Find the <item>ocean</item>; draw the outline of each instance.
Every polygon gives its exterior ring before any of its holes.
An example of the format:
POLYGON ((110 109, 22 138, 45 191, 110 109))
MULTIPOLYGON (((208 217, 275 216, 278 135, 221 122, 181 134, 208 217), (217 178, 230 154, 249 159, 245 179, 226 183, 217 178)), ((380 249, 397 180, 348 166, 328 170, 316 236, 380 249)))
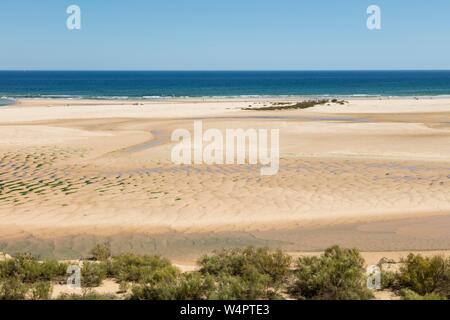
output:
POLYGON ((5 105, 6 99, 23 98, 89 98, 128 99, 157 99, 175 97, 243 97, 276 96, 305 96, 324 97, 329 96, 348 97, 409 96, 435 96, 450 95, 450 71, 182 71, 26 71, 0 71, 0 97, 5 105))

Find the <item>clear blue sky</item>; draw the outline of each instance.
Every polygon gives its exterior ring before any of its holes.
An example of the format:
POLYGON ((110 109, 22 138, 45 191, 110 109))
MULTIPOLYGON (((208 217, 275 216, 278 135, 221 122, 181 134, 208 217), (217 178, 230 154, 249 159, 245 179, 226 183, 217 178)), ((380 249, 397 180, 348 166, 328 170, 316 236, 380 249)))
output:
POLYGON ((13 0, 0 0, 0 69, 13 69, 152 70, 222 70, 389 69, 450 69, 450 0, 444 0, 195 0, 13 0), (80 5, 82 12, 82 31, 70 31, 66 29, 66 8, 71 4, 80 5), (366 27, 366 9, 371 4, 378 4, 382 10, 382 31, 369 31, 366 27))

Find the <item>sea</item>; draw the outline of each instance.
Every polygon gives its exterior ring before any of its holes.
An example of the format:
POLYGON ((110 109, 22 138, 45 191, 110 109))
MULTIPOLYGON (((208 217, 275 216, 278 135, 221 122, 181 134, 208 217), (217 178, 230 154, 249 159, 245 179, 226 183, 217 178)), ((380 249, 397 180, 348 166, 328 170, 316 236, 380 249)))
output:
POLYGON ((10 104, 16 98, 49 98, 130 99, 158 99, 192 97, 240 97, 244 98, 263 97, 290 97, 294 96, 311 97, 389 97, 450 96, 450 70, 448 71, 0 71, 0 105, 10 104))

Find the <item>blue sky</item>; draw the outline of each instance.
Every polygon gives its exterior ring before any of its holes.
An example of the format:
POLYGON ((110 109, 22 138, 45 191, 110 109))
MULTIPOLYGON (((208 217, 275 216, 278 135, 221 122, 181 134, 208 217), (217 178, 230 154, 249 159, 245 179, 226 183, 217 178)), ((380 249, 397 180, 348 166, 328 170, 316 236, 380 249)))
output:
POLYGON ((0 69, 125 70, 289 70, 382 69, 450 69, 450 1, 446 0, 263 0, 132 0, 121 1, 100 0, 0 0, 0 69), (69 31, 66 27, 66 8, 72 4, 80 5, 82 12, 82 31, 69 31), (372 4, 378 4, 382 10, 382 31, 369 31, 366 26, 366 8, 372 4))

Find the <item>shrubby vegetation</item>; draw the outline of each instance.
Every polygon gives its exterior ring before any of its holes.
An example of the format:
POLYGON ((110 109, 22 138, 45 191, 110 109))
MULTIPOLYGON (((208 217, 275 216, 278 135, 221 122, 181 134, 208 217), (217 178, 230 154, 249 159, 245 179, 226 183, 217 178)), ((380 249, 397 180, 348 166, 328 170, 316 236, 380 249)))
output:
POLYGON ((91 254, 93 259, 97 261, 104 261, 108 260, 112 256, 110 244, 109 243, 106 243, 102 244, 98 244, 91 249, 90 254, 91 254))
POLYGON ((281 298, 280 291, 285 284, 291 273, 292 258, 279 250, 272 252, 265 248, 256 249, 252 247, 241 249, 224 250, 201 258, 198 263, 200 267, 200 273, 214 277, 216 284, 216 292, 212 295, 218 299, 274 299, 281 298))
POLYGON ((52 283, 49 281, 45 282, 38 282, 31 285, 28 293, 29 297, 29 299, 34 300, 47 300, 51 299, 51 295, 53 288, 52 283))
POLYGON ((446 300, 448 299, 439 294, 434 293, 422 295, 418 294, 415 292, 409 289, 403 289, 401 293, 404 300, 431 300, 435 301, 440 300, 446 300))
POLYGON ((419 255, 409 255, 407 259, 404 260, 398 276, 398 280, 400 287, 409 289, 421 295, 436 294, 449 298, 450 296, 450 260, 439 256, 429 258, 425 258, 419 255))
POLYGON ((176 268, 172 266, 171 262, 167 259, 157 256, 151 256, 145 255, 143 256, 127 253, 114 257, 108 261, 108 276, 116 279, 120 282, 129 282, 142 283, 151 282, 156 277, 161 276, 161 273, 167 273, 174 274, 178 272, 176 268))
MULTIPOLYGON (((357 250, 334 247, 327 250, 321 256, 303 257, 293 261, 291 257, 279 250, 275 251, 264 248, 248 248, 217 251, 199 258, 197 271, 184 273, 163 257, 147 255, 142 256, 128 253, 114 256, 106 243, 94 247, 90 253, 92 257, 81 264, 82 288, 81 294, 63 294, 57 299, 68 300, 103 300, 120 299, 147 300, 197 300, 222 299, 227 300, 258 299, 327 299, 340 300, 373 298, 373 292, 367 289, 365 262, 357 250), (120 294, 98 294, 91 288, 99 287, 106 278, 113 279, 120 284, 120 294)), ((67 264, 52 260, 40 261, 28 254, 20 254, 12 259, 0 261, 0 299, 15 300, 27 299, 42 300, 50 299, 53 286, 67 283, 67 264)), ((428 258, 417 255, 411 255, 402 261, 400 269, 396 272, 382 272, 383 287, 396 293, 406 300, 440 300, 450 298, 450 260, 439 256, 428 258)))
POLYGON ((87 262, 82 265, 81 272, 82 276, 81 281, 82 287, 92 288, 100 286, 107 277, 108 273, 108 265, 105 263, 95 263, 87 262))
POLYGON ((135 300, 207 300, 211 298, 214 291, 214 282, 212 278, 207 276, 205 277, 196 272, 192 273, 180 273, 165 272, 160 269, 159 276, 143 284, 133 286, 130 299, 135 300))
POLYGON ((319 100, 311 100, 303 101, 295 103, 286 103, 282 102, 274 103, 271 106, 255 108, 250 107, 246 108, 242 108, 242 110, 268 111, 283 110, 291 110, 306 109, 314 107, 319 105, 323 105, 333 103, 341 105, 346 105, 347 101, 335 99, 330 100, 326 99, 321 99, 319 100))
POLYGON ((253 108, 244 108, 241 110, 249 110, 264 111, 285 110, 305 109, 313 107, 319 105, 323 105, 329 103, 329 100, 325 99, 321 99, 323 100, 311 100, 299 102, 292 104, 276 103, 271 106, 267 107, 253 108))
POLYGON ((19 254, 13 259, 0 262, 0 279, 7 279, 16 278, 24 283, 33 283, 47 281, 65 281, 66 277, 67 264, 61 263, 57 261, 51 260, 41 262, 35 258, 28 254, 19 254))
POLYGON ((371 291, 367 288, 366 281, 366 270, 364 266, 364 261, 358 251, 353 249, 342 249, 338 247, 332 247, 319 257, 303 257, 298 259, 295 274, 295 282, 290 288, 290 293, 295 297, 299 299, 352 300, 364 300, 373 298, 371 291))
POLYGON ((27 293, 29 289, 22 281, 15 277, 8 279, 0 279, 0 300, 25 300, 27 293))
POLYGON ((22 300, 26 299, 37 300, 41 300, 50 299, 52 287, 52 282, 56 282, 65 281, 66 277, 67 264, 52 260, 42 262, 38 260, 30 254, 19 254, 13 259, 9 259, 4 261, 0 261, 0 300, 22 300))
POLYGON ((386 288, 396 291, 408 300, 425 300, 450 299, 450 258, 445 258, 440 256, 426 257, 410 254, 407 258, 402 261, 400 270, 396 273, 385 273, 383 277, 389 280, 384 283, 386 288))
POLYGON ((139 285, 133 287, 131 299, 167 300, 195 300, 218 299, 236 300, 247 299, 268 299, 279 298, 278 292, 290 274, 291 257, 279 251, 271 252, 267 249, 248 248, 244 249, 224 250, 201 258, 198 263, 200 268, 199 272, 187 273, 182 273, 165 266, 154 271, 154 276, 146 279, 139 285))

